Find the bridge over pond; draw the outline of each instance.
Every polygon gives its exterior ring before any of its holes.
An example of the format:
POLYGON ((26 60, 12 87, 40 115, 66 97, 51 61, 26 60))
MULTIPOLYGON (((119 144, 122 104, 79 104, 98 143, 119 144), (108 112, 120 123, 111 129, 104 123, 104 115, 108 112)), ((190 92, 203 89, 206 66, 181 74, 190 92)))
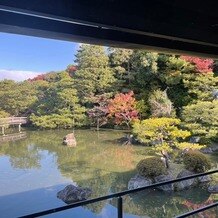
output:
POLYGON ((9 117, 7 118, 0 118, 0 126, 2 130, 2 135, 5 135, 5 128, 10 126, 13 125, 18 125, 19 132, 21 132, 21 126, 22 124, 26 124, 27 122, 27 117, 9 117))

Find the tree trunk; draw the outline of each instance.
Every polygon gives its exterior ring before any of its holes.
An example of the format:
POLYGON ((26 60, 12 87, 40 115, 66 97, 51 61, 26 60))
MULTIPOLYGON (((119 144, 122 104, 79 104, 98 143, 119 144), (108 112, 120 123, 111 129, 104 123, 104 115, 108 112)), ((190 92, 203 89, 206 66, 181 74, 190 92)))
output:
POLYGON ((99 118, 97 118, 97 131, 99 131, 99 118))

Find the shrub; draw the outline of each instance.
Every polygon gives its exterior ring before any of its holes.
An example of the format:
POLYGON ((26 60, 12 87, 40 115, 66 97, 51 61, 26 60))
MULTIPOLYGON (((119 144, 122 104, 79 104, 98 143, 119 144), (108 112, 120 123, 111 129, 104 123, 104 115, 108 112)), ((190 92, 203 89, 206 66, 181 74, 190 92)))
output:
POLYGON ((133 132, 137 137, 138 140, 143 143, 148 143, 152 145, 155 141, 156 143, 157 141, 155 149, 156 151, 160 151, 164 150, 170 152, 172 152, 172 150, 175 146, 178 147, 180 142, 191 135, 192 134, 188 131, 180 129, 179 125, 181 122, 180 120, 175 118, 162 117, 160 118, 151 118, 140 121, 138 120, 134 122, 133 127, 133 132))
POLYGON ((202 153, 198 151, 192 150, 190 151, 188 151, 184 156, 183 161, 186 169, 192 171, 193 171, 197 173, 202 173, 210 169, 211 168, 211 164, 209 159, 202 153))
POLYGON ((151 158, 144 159, 139 162, 136 167, 139 174, 140 175, 146 177, 155 177, 166 173, 166 168, 164 164, 161 160, 160 158, 156 157, 149 157, 151 158))
POLYGON ((10 116, 10 114, 5 111, 0 109, 0 118, 6 118, 10 116))

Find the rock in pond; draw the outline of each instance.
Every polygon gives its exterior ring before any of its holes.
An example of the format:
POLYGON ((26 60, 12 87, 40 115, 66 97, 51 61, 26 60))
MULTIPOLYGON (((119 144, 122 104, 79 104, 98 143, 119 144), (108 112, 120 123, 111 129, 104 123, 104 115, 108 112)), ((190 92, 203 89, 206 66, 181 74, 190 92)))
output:
MULTIPOLYGON (((196 185, 197 184, 197 180, 194 178, 192 179, 190 179, 175 183, 175 185, 174 185, 176 190, 180 191, 181 190, 188 189, 196 185)), ((190 176, 196 174, 192 172, 187 170, 184 170, 180 172, 177 176, 177 178, 180 178, 190 176)))
POLYGON ((205 154, 212 154, 213 152, 212 148, 208 147, 206 148, 204 148, 200 149, 201 152, 205 154))
POLYGON ((74 133, 69 133, 71 134, 67 134, 63 139, 63 144, 68 146, 71 147, 76 147, 77 144, 76 139, 74 135, 74 133))
POLYGON ((218 193, 218 185, 211 185, 208 187, 208 191, 211 193, 218 193))
POLYGON ((77 186, 72 185, 68 185, 62 190, 57 193, 57 198, 61 199, 63 201, 68 204, 84 200, 86 200, 90 197, 92 192, 91 189, 87 188, 75 187, 77 186))
POLYGON ((205 175, 205 176, 198 177, 197 179, 199 183, 206 183, 211 181, 211 177, 209 175, 205 175))
MULTIPOLYGON (((171 176, 173 175, 167 174, 169 175, 161 175, 154 178, 155 183, 157 183, 169 181, 175 179, 171 176)), ((157 187, 157 189, 168 192, 170 192, 174 191, 174 184, 173 183, 169 184, 160 186, 157 187)))
POLYGON ((191 143, 199 143, 201 139, 199 136, 192 136, 189 141, 191 143))
POLYGON ((152 184, 152 180, 149 178, 143 177, 137 174, 135 177, 131 178, 129 182, 128 183, 128 190, 130 190, 142 187, 147 186, 152 184))

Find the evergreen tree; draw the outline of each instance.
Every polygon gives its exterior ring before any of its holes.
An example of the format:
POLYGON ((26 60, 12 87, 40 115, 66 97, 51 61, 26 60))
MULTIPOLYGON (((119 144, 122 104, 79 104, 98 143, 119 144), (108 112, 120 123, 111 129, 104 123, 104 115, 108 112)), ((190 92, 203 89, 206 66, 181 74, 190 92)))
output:
POLYGON ((186 127, 191 131, 193 135, 202 137, 203 141, 205 139, 214 140, 218 141, 218 101, 216 100, 215 100, 211 102, 207 101, 199 101, 194 104, 189 105, 185 107, 184 108, 182 115, 185 127, 186 127))
POLYGON ((76 55, 77 71, 76 69, 74 77, 75 79, 75 86, 78 92, 80 99, 83 103, 91 103, 91 97, 97 95, 103 94, 112 91, 112 86, 115 80, 112 69, 109 66, 109 59, 105 52, 104 47, 100 46, 92 45, 88 45, 82 44, 76 55))
POLYGON ((166 91, 168 90, 163 91, 159 90, 156 90, 150 95, 149 99, 150 111, 152 116, 155 117, 170 117, 175 116, 175 115, 172 103, 168 97, 166 91))
POLYGON ((128 87, 134 79, 132 69, 132 64, 131 57, 132 59, 133 50, 128 49, 114 48, 110 48, 108 49, 109 53, 109 56, 110 64, 113 69, 115 73, 115 76, 118 81, 119 89, 121 91, 125 91, 124 89, 130 87, 128 87))
POLYGON ((39 127, 44 128, 71 128, 75 126, 80 126, 84 124, 85 120, 85 108, 79 104, 79 99, 77 95, 77 90, 73 86, 74 82, 67 72, 63 72, 58 74, 56 78, 56 82, 50 84, 49 88, 46 91, 43 97, 39 102, 37 108, 39 109, 31 117, 33 124, 39 127))
POLYGON ((11 115, 14 116, 24 115, 27 111, 36 101, 37 100, 36 91, 30 82, 28 81, 17 83, 15 81, 9 80, 2 80, 4 81, 0 81, 0 109, 5 111, 11 115))

